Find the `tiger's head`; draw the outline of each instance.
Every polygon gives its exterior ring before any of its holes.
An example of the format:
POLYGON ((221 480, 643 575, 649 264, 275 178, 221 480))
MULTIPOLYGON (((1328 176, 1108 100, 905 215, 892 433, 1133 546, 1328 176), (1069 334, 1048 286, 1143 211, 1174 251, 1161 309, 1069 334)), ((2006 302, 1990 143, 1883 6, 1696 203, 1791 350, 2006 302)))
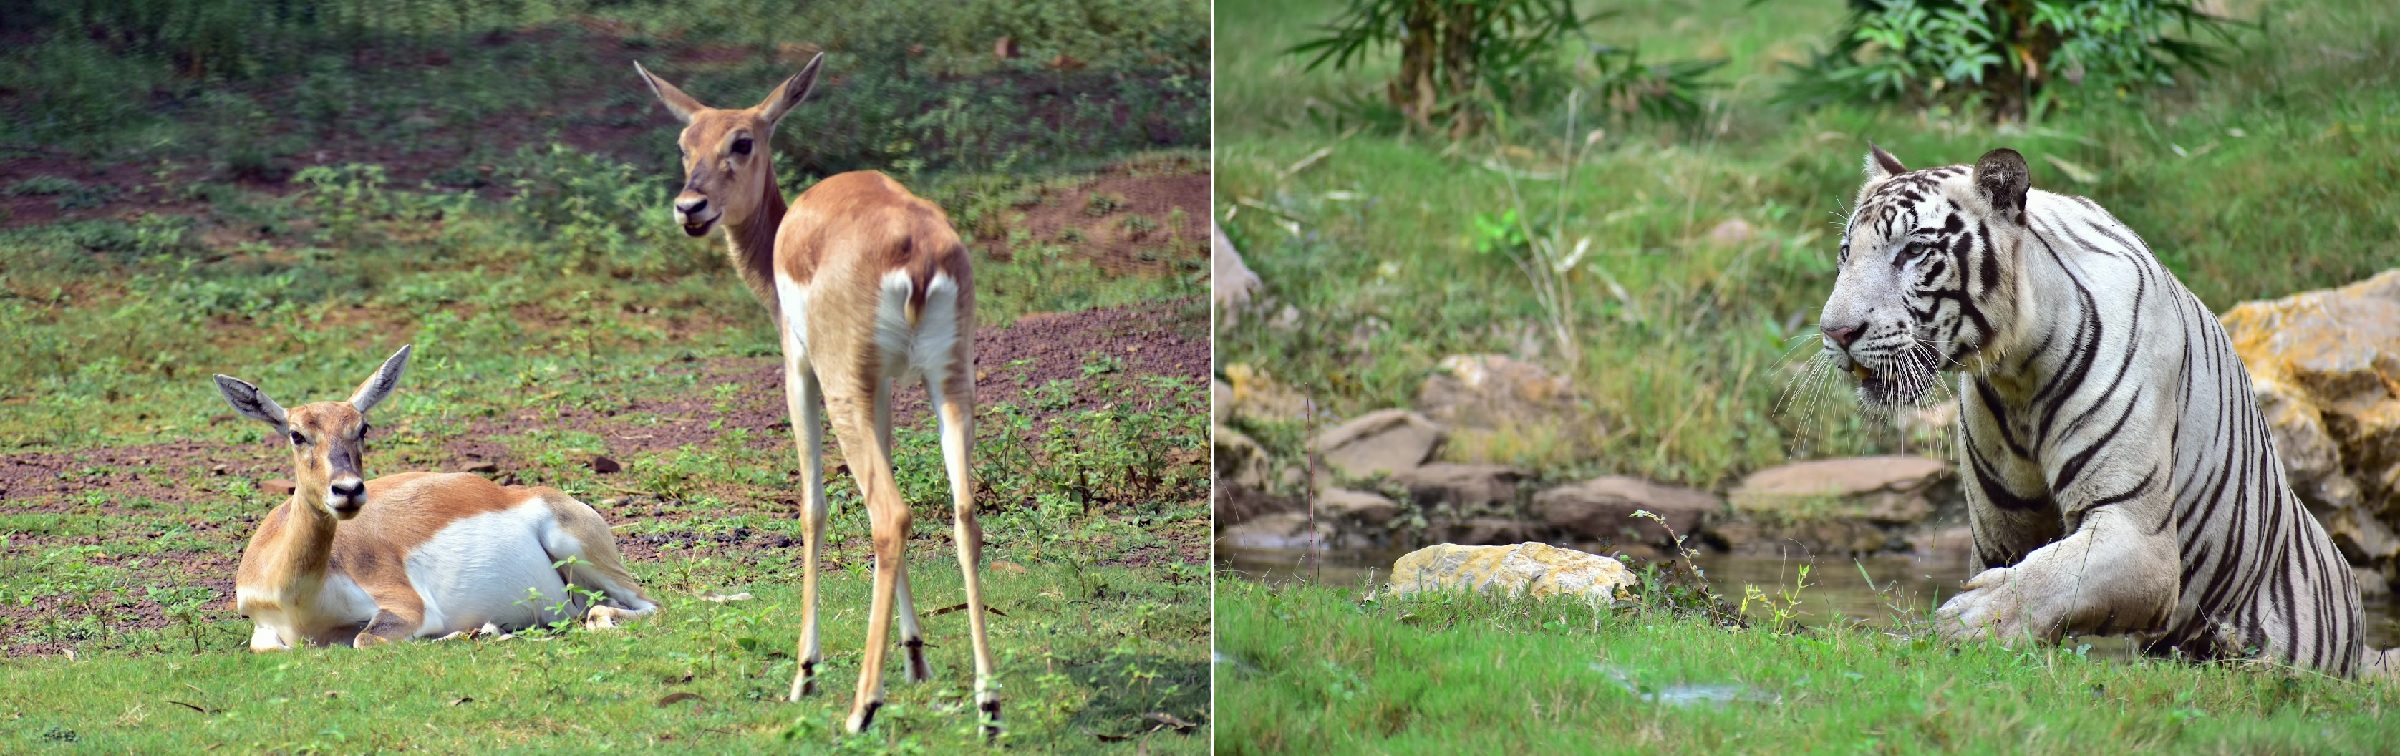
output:
POLYGON ((1865 161, 1867 177, 1844 228, 1838 261, 1838 279, 1820 315, 1823 355, 1836 368, 1859 377, 1859 398, 1871 406, 1891 407, 1919 402, 1935 385, 1939 372, 1966 366, 1989 346, 2004 343, 2018 311, 2016 274, 2020 242, 2025 232, 2030 173, 2021 154, 2006 148, 1989 151, 1973 166, 1947 166, 1911 172, 1890 154, 1872 145, 1865 161))

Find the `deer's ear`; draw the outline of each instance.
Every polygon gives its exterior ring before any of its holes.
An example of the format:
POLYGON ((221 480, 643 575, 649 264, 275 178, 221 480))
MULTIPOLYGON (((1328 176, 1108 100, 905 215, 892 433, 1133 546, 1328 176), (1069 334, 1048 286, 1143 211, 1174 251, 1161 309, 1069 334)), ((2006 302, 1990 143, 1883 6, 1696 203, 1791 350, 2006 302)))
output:
POLYGON ((648 72, 640 63, 636 61, 635 66, 639 74, 663 105, 682 123, 689 124, 698 111, 705 109, 705 106, 670 83, 648 72))
POLYGON ((286 431, 287 412, 254 385, 236 378, 219 374, 213 377, 222 395, 240 415, 275 426, 280 434, 286 431))
POLYGON ((824 53, 818 53, 796 74, 781 84, 761 103, 762 117, 771 127, 792 109, 804 101, 812 91, 816 83, 824 53))
POLYGON ((361 414, 365 414, 386 397, 396 387, 405 368, 412 349, 412 345, 404 345, 383 363, 376 373, 360 385, 350 402, 361 414))

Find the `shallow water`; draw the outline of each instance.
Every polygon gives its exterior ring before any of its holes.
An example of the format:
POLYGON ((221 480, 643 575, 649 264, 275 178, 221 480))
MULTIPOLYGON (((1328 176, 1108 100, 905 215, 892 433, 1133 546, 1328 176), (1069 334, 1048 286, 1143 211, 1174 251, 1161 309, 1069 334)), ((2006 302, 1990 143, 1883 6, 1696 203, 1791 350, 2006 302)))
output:
MULTIPOLYGON (((1809 566, 1806 587, 1800 591, 1801 624, 1817 626, 1855 619, 1886 625, 1906 610, 1927 617, 1940 602, 1954 595, 1968 577, 1966 564, 1898 556, 1880 556, 1861 559, 1791 558, 1706 554, 1694 560, 1720 595, 1738 603, 1745 586, 1754 586, 1772 597, 1793 586, 1800 566, 1809 566)), ((1387 577, 1392 564, 1405 550, 1328 553, 1314 559, 1299 551, 1220 549, 1215 552, 1220 574, 1275 583, 1299 580, 1337 586, 1365 586, 1369 580, 1387 577)), ((2368 646, 2375 648, 2400 647, 2400 606, 2385 598, 2365 605, 2368 646)), ((2092 646, 2091 653, 2109 656, 2130 656, 2135 650, 2129 638, 2095 637, 2073 641, 2092 646)))

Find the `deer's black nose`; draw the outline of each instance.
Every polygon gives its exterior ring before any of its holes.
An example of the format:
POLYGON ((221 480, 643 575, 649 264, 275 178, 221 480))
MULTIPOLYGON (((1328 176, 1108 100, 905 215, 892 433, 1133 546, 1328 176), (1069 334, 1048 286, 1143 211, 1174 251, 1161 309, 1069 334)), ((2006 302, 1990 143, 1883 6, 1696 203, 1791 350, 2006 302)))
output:
POLYGON ((357 498, 363 496, 364 490, 363 481, 354 479, 335 483, 329 486, 330 490, 334 495, 346 498, 357 498))
POLYGON ((678 212, 688 216, 698 213, 706 208, 708 203, 706 197, 687 197, 677 199, 674 203, 674 207, 678 212))
POLYGON ((1853 343, 1862 329, 1857 325, 1837 327, 1827 326, 1822 327, 1823 333, 1839 348, 1845 349, 1853 343))

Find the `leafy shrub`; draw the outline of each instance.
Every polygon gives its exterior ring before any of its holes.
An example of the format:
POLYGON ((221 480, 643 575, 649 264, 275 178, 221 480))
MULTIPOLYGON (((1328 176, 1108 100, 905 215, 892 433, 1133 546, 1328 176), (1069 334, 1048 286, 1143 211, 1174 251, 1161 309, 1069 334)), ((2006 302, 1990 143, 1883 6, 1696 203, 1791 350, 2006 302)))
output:
POLYGON ((1852 0, 1850 17, 1831 48, 1804 65, 1789 98, 1811 105, 1847 99, 1913 103, 1964 102, 1987 108, 1997 120, 2033 117, 2086 93, 2123 95, 2133 89, 2174 84, 2177 69, 2204 76, 2220 61, 2216 49, 2190 38, 2203 33, 2222 43, 2232 43, 2234 22, 2204 13, 2187 0, 2034 0, 2030 2, 1993 2, 1985 0, 1852 0))
POLYGON ((1727 63, 1724 59, 1700 60, 1642 61, 1636 49, 1601 46, 1594 50, 1592 62, 1598 74, 1595 99, 1618 115, 1639 115, 1663 121, 1687 122, 1697 119, 1701 113, 1700 92, 1716 86, 1702 78, 1727 63))
MULTIPOLYGON (((956 79, 906 78, 890 68, 861 68, 834 89, 820 91, 807 106, 794 110, 777 129, 778 178, 790 183, 807 177, 860 169, 886 170, 909 176, 957 171, 1004 172, 1014 167, 1086 161, 1095 154, 1207 143, 1209 83, 1204 79, 1128 77, 1122 71, 1084 70, 1023 75, 994 73, 956 79)), ((735 92, 760 85, 752 81, 727 88, 735 92)))
POLYGON ((180 0, 171 3, 142 0, 32 0, 11 8, 12 26, 21 21, 27 28, 58 31, 89 38, 113 55, 131 55, 165 60, 177 75, 192 79, 215 78, 241 79, 293 72, 314 50, 400 43, 420 46, 436 31, 455 32, 474 22, 504 24, 529 18, 529 5, 521 0, 446 0, 437 4, 426 0, 180 0))
POLYGON ((345 164, 337 166, 311 166, 296 173, 291 180, 306 187, 303 197, 313 205, 314 215, 334 242, 352 246, 368 244, 379 238, 372 233, 386 223, 421 225, 462 214, 475 197, 465 192, 434 192, 430 186, 421 186, 422 192, 389 191, 385 168, 372 164, 345 164))
MULTIPOLYGON (((1508 110, 1553 99, 1562 89, 1590 87, 1622 113, 1679 119, 1697 115, 1701 76, 1723 64, 1719 60, 1643 64, 1636 50, 1591 44, 1590 77, 1581 81, 1557 49, 1572 35, 1582 35, 1584 27, 1611 14, 1578 15, 1571 0, 1352 0, 1348 9, 1325 29, 1324 35, 1293 47, 1289 53, 1311 55, 1307 67, 1352 68, 1374 49, 1397 45, 1401 58, 1398 72, 1385 88, 1385 101, 1411 126, 1460 138, 1476 132, 1508 110)), ((1360 102, 1345 107, 1359 115, 1360 102)))
POLYGON ((1459 136, 1481 129, 1494 102, 1512 101, 1523 83, 1554 78, 1555 47, 1585 23, 1568 0, 1352 0, 1348 9, 1325 29, 1325 35, 1291 48, 1291 54, 1312 54, 1308 68, 1329 64, 1343 70, 1359 62, 1371 49, 1398 45, 1401 55, 1399 70, 1386 87, 1385 99, 1414 125, 1459 136))
POLYGON ((669 200, 659 175, 558 143, 543 149, 523 148, 499 171, 502 183, 514 192, 509 204, 529 222, 541 229, 550 248, 572 261, 599 265, 612 274, 683 274, 701 269, 714 256, 692 253, 697 247, 679 242, 683 235, 665 215, 669 200))
POLYGON ((15 182, 0 192, 0 196, 18 197, 25 196, 47 196, 67 194, 82 189, 83 185, 71 179, 47 175, 37 175, 15 182))
POLYGON ((196 234, 192 233, 197 223, 191 218, 177 215, 146 214, 130 220, 111 219, 87 221, 64 225, 61 229, 73 245, 89 252, 113 256, 123 260, 138 260, 164 256, 173 257, 197 250, 196 234))

